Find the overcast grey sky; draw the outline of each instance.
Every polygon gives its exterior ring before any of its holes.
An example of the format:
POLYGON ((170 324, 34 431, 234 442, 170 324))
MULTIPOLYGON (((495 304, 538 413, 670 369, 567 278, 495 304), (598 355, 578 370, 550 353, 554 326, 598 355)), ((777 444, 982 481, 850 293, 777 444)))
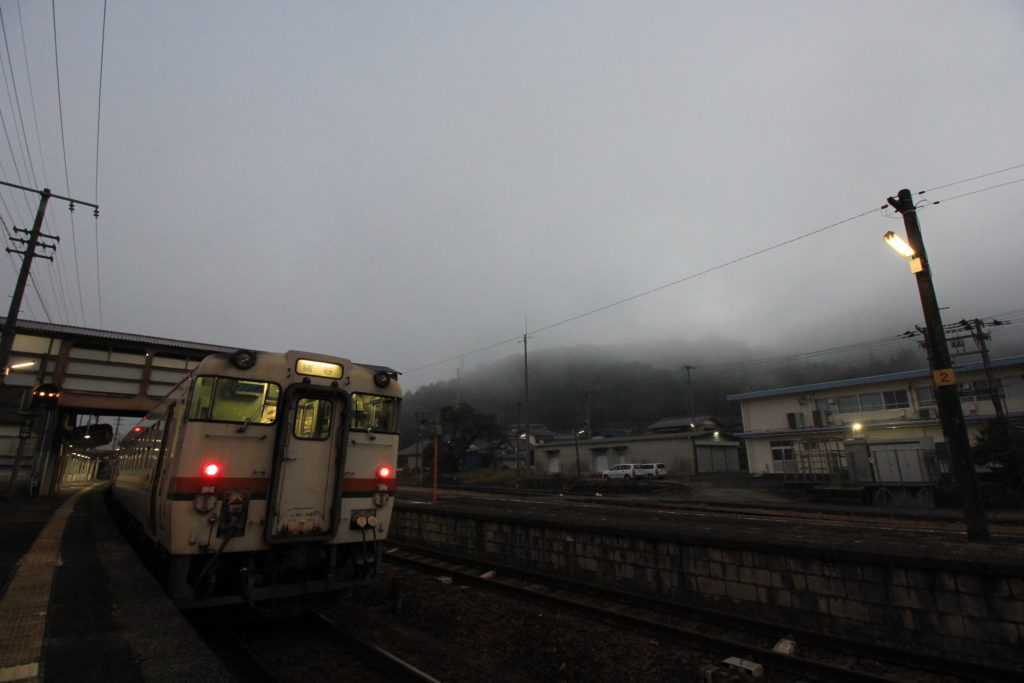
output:
MULTIPOLYGON (((107 4, 102 99, 98 82, 104 6, 100 0, 56 0, 56 51, 50 3, 0 0, 5 38, 0 179, 100 203, 101 218, 52 202, 45 232, 62 236, 55 265, 40 261, 33 275, 42 297, 29 294, 22 317, 265 350, 305 349, 394 366, 409 386, 453 376, 461 353, 467 366, 518 352, 515 342, 473 352, 681 280, 670 287, 535 334, 530 349, 662 339, 736 338, 760 347, 801 351, 898 334, 922 319, 910 268, 881 241, 886 230, 903 231, 899 215, 878 210, 898 189, 928 190, 920 216, 945 320, 1024 310, 1021 223, 1024 182, 961 197, 957 196, 1024 178, 1024 167, 935 190, 943 185, 1024 164, 1024 3, 1016 1, 574 2, 155 2, 112 0, 107 4), (749 258, 742 258, 874 209, 872 213, 749 258)), ((37 197, 4 188, 0 212, 8 226, 30 227, 37 197)), ((0 291, 12 292, 19 262, 10 256, 0 264, 0 291)))

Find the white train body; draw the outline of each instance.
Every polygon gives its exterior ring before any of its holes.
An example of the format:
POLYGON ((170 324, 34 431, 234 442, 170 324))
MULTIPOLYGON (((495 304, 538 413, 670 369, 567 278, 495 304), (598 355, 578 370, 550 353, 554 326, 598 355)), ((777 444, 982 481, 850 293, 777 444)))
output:
POLYGON ((373 580, 391 518, 396 477, 400 391, 394 370, 354 364, 346 359, 292 350, 286 353, 241 352, 213 355, 203 360, 120 444, 112 485, 113 495, 156 547, 169 593, 182 606, 262 601, 348 587, 373 580))

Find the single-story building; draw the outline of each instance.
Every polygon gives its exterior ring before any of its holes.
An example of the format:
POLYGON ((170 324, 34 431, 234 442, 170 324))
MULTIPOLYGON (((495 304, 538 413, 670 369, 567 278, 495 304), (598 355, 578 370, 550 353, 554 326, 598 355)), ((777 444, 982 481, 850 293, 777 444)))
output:
POLYGON ((598 476, 612 465, 619 464, 664 463, 669 477, 709 472, 737 472, 745 470, 740 457, 740 443, 720 431, 651 434, 651 433, 629 436, 553 440, 535 447, 534 455, 537 472, 572 476, 579 472, 580 476, 598 476))

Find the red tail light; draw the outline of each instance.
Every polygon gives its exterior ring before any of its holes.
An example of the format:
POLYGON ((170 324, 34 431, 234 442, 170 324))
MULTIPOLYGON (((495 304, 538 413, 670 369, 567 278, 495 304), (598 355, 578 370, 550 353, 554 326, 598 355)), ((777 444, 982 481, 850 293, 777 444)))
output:
POLYGON ((386 465, 378 467, 377 474, 378 478, 382 479, 386 479, 390 477, 392 473, 391 467, 386 465))
POLYGON ((207 462, 202 467, 202 473, 205 478, 214 478, 220 475, 221 469, 220 464, 213 462, 207 462))

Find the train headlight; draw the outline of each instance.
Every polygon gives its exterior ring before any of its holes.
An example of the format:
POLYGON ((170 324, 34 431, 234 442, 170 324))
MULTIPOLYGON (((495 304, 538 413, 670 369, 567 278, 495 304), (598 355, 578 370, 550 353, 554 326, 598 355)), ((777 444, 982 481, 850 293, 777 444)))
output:
POLYGON ((256 361, 256 352, 242 349, 235 352, 231 357, 231 361, 234 366, 243 370, 247 370, 254 366, 256 361))
POLYGON ((383 388, 387 387, 390 383, 391 379, 391 375, 386 371, 381 370, 375 373, 373 377, 374 384, 379 388, 383 388))

